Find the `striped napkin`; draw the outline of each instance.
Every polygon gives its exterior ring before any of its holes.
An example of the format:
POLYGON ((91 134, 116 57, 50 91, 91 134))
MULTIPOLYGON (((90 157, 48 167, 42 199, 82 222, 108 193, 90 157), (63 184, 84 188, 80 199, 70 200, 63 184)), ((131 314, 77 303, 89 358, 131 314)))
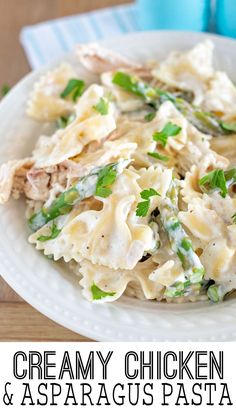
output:
POLYGON ((137 22, 135 4, 130 4, 107 8, 86 13, 71 16, 45 22, 31 26, 27 26, 23 28, 20 34, 20 40, 24 48, 30 64, 34 70, 58 57, 63 53, 73 48, 74 44, 78 43, 91 42, 106 38, 110 38, 125 33, 138 31, 139 27, 137 22))

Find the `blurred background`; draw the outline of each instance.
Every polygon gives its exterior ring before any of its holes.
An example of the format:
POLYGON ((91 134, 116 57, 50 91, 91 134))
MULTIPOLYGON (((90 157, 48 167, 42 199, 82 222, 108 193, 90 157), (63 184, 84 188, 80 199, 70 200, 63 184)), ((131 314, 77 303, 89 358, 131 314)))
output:
POLYGON ((0 0, 0 79, 1 87, 5 84, 12 86, 31 69, 37 68, 70 49, 78 42, 93 42, 103 38, 110 38, 124 33, 142 30, 166 29, 216 32, 228 36, 236 37, 236 0, 138 0, 134 1, 126 0, 0 0))
POLYGON ((123 3, 130 3, 130 0, 0 0, 0 82, 2 86, 5 83, 12 85, 16 83, 20 78, 30 71, 30 67, 23 49, 20 44, 19 39, 19 35, 22 27, 65 16, 77 14, 93 10, 116 5, 123 3))

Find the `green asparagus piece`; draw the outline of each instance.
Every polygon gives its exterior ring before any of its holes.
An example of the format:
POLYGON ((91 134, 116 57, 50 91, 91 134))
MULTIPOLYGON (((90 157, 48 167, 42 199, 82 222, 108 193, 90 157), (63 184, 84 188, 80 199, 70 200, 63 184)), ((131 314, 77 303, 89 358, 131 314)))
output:
POLYGON ((180 112, 186 117, 186 119, 200 131, 206 134, 213 135, 211 136, 228 135, 232 133, 228 130, 225 130, 222 125, 222 122, 211 113, 209 112, 205 112, 199 108, 194 106, 194 105, 189 103, 185 100, 181 98, 176 98, 175 105, 180 112))
POLYGON ((125 167, 129 164, 130 160, 121 160, 121 161, 93 169, 89 174, 79 179, 77 183, 69 189, 59 195, 52 203, 49 207, 44 207, 30 218, 28 223, 31 230, 36 231, 51 220, 53 220, 59 216, 70 212, 75 204, 86 198, 88 198, 94 195, 102 196, 108 196, 111 192, 109 188, 114 182, 117 175, 121 173, 125 167))
POLYGON ((215 284, 213 285, 212 285, 208 288, 207 293, 209 299, 214 302, 219 302, 223 300, 225 296, 228 292, 228 287, 222 284, 215 284))
POLYGON ((177 254, 183 266, 185 277, 185 281, 179 281, 166 289, 165 295, 173 297, 184 295, 189 292, 189 287, 199 288, 203 279, 204 269, 197 254, 194 252, 191 241, 188 237, 178 219, 178 190, 173 179, 165 199, 160 208, 161 220, 164 228, 168 235, 172 250, 177 254))
POLYGON ((224 130, 232 132, 236 132, 236 122, 229 123, 225 122, 222 122, 221 125, 224 130))
POLYGON ((60 230, 54 222, 53 223, 51 227, 50 226, 51 232, 51 234, 47 236, 43 235, 40 236, 36 239, 39 241, 43 242, 57 238, 61 231, 61 228, 60 230))
POLYGON ((213 114, 209 112, 205 112, 189 102, 189 98, 186 94, 186 92, 176 93, 172 93, 156 88, 129 74, 121 72, 117 72, 113 77, 113 83, 127 91, 136 95, 143 99, 146 104, 151 105, 154 109, 158 109, 161 104, 167 100, 170 100, 176 107, 189 121, 193 125, 202 132, 214 136, 225 135, 229 135, 235 132, 235 126, 230 126, 230 124, 225 125, 223 121, 222 121, 213 114))

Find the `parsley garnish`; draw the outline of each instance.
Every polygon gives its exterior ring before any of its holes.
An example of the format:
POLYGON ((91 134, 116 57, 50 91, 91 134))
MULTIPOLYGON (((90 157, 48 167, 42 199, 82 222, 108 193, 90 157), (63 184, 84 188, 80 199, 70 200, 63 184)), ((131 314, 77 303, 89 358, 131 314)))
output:
POLYGON ((102 290, 94 283, 93 284, 91 287, 91 291, 93 298, 93 300, 99 300, 108 296, 113 296, 117 293, 115 292, 106 292, 102 290))
POLYGON ((164 161, 168 161, 169 159, 168 157, 160 154, 156 152, 148 152, 147 154, 152 157, 159 160, 164 161))
POLYGON ((96 187, 95 195, 98 196, 106 198, 107 197, 112 193, 111 188, 110 188, 113 183, 114 185, 115 179, 116 181, 117 172, 113 166, 107 166, 109 167, 105 167, 99 172, 98 179, 96 187))
POLYGON ((152 188, 149 189, 143 190, 140 194, 141 198, 145 200, 147 200, 151 197, 156 195, 159 196, 161 195, 154 189, 152 188))
POLYGON ((4 97, 10 90, 11 89, 9 85, 5 84, 1 87, 1 96, 4 97))
POLYGON ((97 105, 94 106, 94 109, 102 115, 107 115, 109 110, 109 102, 103 98, 100 98, 100 100, 97 105))
POLYGON ((226 130, 226 131, 235 132, 236 132, 236 122, 231 123, 221 122, 220 124, 222 128, 226 130))
POLYGON ((165 147, 167 143, 168 137, 176 136, 177 135, 181 132, 182 128, 180 126, 176 125, 171 122, 168 122, 160 132, 155 132, 153 135, 153 140, 156 141, 160 141, 163 146, 164 147, 165 147))
POLYGON ((150 189, 146 189, 141 192, 140 195, 141 197, 144 201, 138 203, 136 211, 136 215, 141 217, 145 217, 147 215, 150 205, 150 198, 153 196, 160 196, 160 195, 155 189, 151 188, 150 189))
POLYGON ((226 181, 224 171, 221 169, 217 169, 210 172, 199 180, 199 185, 204 187, 202 188, 204 192, 205 188, 206 190, 210 189, 211 190, 218 189, 221 191, 221 195, 224 199, 226 197, 228 190, 227 192, 227 188, 226 181))
POLYGON ((70 95, 71 95, 73 101, 74 101, 75 103, 79 96, 81 96, 85 88, 85 84, 83 80, 74 79, 70 79, 66 87, 60 95, 61 98, 65 98, 70 95))
POLYGON ((156 108, 156 104, 152 102, 161 98, 164 100, 173 100, 173 95, 167 92, 165 92, 157 88, 151 86, 134 76, 123 72, 118 71, 113 77, 112 82, 125 90, 138 96, 144 99, 148 103, 152 103, 156 108))
POLYGON ((155 118, 156 114, 156 112, 151 112, 147 114, 146 114, 144 118, 146 120, 144 121, 150 122, 155 118))
POLYGON ((133 76, 126 73, 121 72, 117 72, 113 77, 112 82, 127 91, 136 95, 143 97, 145 97, 145 89, 146 85, 143 82, 139 81, 133 76))
POLYGON ((57 119, 56 123, 57 123, 58 128, 64 128, 68 126, 66 125, 69 125, 74 120, 76 116, 75 114, 71 114, 70 116, 61 116, 57 119))
POLYGON ((59 230, 54 222, 53 223, 51 227, 50 226, 51 230, 51 234, 49 236, 45 236, 43 235, 38 237, 37 240, 41 242, 43 242, 53 239, 58 238, 56 237, 60 234, 61 230, 60 228, 59 230))

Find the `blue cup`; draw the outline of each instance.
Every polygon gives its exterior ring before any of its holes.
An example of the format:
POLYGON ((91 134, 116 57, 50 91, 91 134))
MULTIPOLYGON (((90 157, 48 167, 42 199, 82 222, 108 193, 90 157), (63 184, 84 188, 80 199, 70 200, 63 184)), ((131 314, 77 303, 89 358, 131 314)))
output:
POLYGON ((217 32, 223 35, 236 38, 236 0, 217 0, 216 5, 216 26, 217 32))
POLYGON ((210 12, 210 6, 211 0, 136 0, 137 10, 137 16, 140 28, 142 30, 165 29, 187 30, 194 31, 206 31, 208 27, 210 12))

